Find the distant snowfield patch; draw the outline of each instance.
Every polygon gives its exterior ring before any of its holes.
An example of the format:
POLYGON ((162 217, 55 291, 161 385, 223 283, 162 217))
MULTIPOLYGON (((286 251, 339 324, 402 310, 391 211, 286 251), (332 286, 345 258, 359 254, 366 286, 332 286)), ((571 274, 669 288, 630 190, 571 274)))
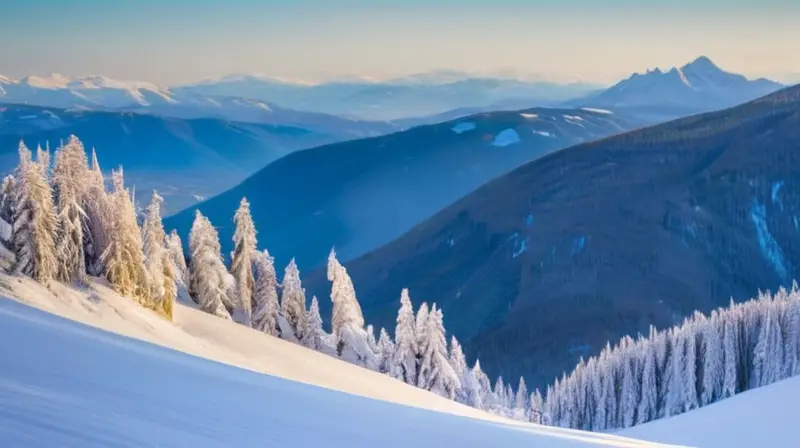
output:
POLYGON ((552 133, 545 131, 534 130, 533 132, 538 135, 540 135, 553 138, 555 137, 552 133))
POLYGON ((497 134, 492 142, 492 146, 501 147, 505 147, 517 143, 521 141, 520 137, 516 130, 508 128, 504 130, 497 134))
POLYGON ((520 113, 520 116, 527 119, 538 119, 539 115, 534 113, 520 113))
POLYGON ((583 121, 583 118, 579 116, 569 115, 563 115, 564 118, 568 120, 581 121, 583 121))
POLYGON ((605 109, 590 108, 586 107, 582 107, 579 109, 589 112, 597 113, 602 114, 613 114, 613 112, 605 109))
POLYGON ((179 447, 281 446, 370 447, 439 447, 448 444, 461 447, 585 447, 589 446, 638 447, 663 447, 668 446, 614 436, 513 422, 473 409, 376 373, 206 314, 186 305, 176 304, 175 323, 168 322, 109 290, 97 281, 84 290, 54 284, 53 293, 27 278, 0 275, 0 294, 49 313, 132 338, 127 339, 75 324, 0 297, 0 328, 15 338, 0 338, 0 401, 8 412, 0 413, 0 446, 32 446, 131 447, 146 446, 179 447), (179 352, 195 355, 208 360, 194 358, 179 352), (172 351, 142 341, 178 350, 172 351))
POLYGON ((452 131, 458 134, 459 134, 476 129, 476 124, 471 122, 461 122, 463 123, 459 123, 451 128, 452 131))
POLYGON ((665 443, 672 443, 707 448, 796 448, 800 439, 800 425, 797 424, 796 397, 800 396, 800 377, 794 377, 764 387, 753 389, 707 406, 669 418, 658 420, 623 430, 617 434, 665 443))

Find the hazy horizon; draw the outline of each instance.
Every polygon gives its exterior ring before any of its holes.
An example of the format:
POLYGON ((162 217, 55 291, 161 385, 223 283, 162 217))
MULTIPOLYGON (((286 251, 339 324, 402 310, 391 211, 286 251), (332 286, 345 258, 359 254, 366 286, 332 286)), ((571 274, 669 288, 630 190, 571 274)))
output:
POLYGON ((767 77, 784 82, 800 82, 800 55, 791 45, 800 40, 800 2, 772 0, 758 2, 702 0, 651 1, 647 4, 625 0, 588 1, 584 0, 404 1, 329 0, 255 1, 189 0, 120 2, 29 0, 7 5, 0 19, 0 35, 7 44, 0 47, 0 74, 13 77, 59 73, 74 77, 102 75, 117 79, 147 81, 163 85, 190 83, 242 73, 258 73, 281 79, 312 82, 354 77, 380 80, 444 70, 569 82, 582 81, 606 85, 646 69, 680 66, 704 54, 724 69, 752 77, 767 77))

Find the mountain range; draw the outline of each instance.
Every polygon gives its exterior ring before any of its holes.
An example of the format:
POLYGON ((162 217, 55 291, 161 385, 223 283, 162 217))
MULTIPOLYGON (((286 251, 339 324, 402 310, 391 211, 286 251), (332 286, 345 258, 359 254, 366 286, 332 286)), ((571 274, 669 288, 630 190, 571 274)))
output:
POLYGON ((338 143, 293 153, 267 166, 234 188, 167 219, 165 225, 187 235, 194 218, 194 209, 200 209, 218 229, 224 253, 230 253, 233 228, 232 217, 242 197, 249 199, 261 246, 268 248, 281 266, 295 256, 301 268, 309 269, 323 263, 332 246, 336 246, 339 257, 345 260, 355 257, 388 242, 482 184, 527 162, 557 149, 627 130, 635 126, 631 120, 600 110, 534 108, 523 111, 485 113, 378 137, 338 143))
POLYGON ((300 111, 282 107, 270 101, 232 96, 214 95, 203 95, 196 92, 165 88, 150 83, 134 81, 120 81, 101 76, 94 76, 79 78, 69 78, 59 74, 53 74, 47 77, 30 76, 17 80, 0 76, 0 103, 23 104, 66 109, 118 112, 133 112, 181 119, 210 118, 241 122, 300 127, 319 133, 342 135, 347 138, 361 138, 384 134, 398 130, 398 126, 387 122, 356 120, 320 113, 300 111))
POLYGON ((548 82, 489 77, 478 77, 457 73, 446 73, 445 76, 427 76, 421 75, 379 82, 358 80, 310 84, 289 83, 264 76, 252 75, 236 75, 191 85, 180 86, 172 89, 176 92, 251 98, 274 102, 291 108, 351 117, 366 120, 395 120, 412 117, 433 115, 464 107, 480 107, 496 109, 521 109, 534 106, 551 105, 598 90, 601 86, 582 83, 563 84, 548 82))
POLYGON ((609 88, 584 97, 567 101, 567 106, 601 107, 621 112, 625 110, 653 123, 688 115, 726 108, 763 96, 785 87, 779 83, 763 78, 751 80, 742 75, 725 71, 712 62, 708 57, 702 56, 680 67, 674 67, 665 72, 657 68, 642 74, 636 73, 609 88))
POLYGON ((207 118, 188 120, 125 112, 103 112, 8 104, 0 104, 0 173, 8 173, 17 163, 17 149, 20 139, 32 148, 49 145, 52 151, 72 134, 79 136, 87 148, 95 148, 102 168, 108 170, 124 165, 127 180, 138 187, 138 191, 158 190, 166 199, 165 213, 176 212, 202 199, 224 191, 268 163, 296 150, 345 139, 342 135, 321 134, 304 128, 252 123, 240 123, 207 118))
MULTIPOLYGON (((607 341, 647 331, 649 324, 666 329, 696 310, 706 312, 733 299, 745 299, 759 291, 789 285, 800 273, 800 151, 800 85, 730 109, 701 114, 571 147, 535 160, 479 188, 390 243, 347 264, 367 321, 392 329, 402 287, 410 287, 412 299, 437 303, 445 311, 446 328, 460 338, 471 357, 479 357, 485 371, 511 379, 523 375, 535 385, 547 384, 563 371, 572 369, 579 357, 597 354, 607 341)), ((328 296, 323 272, 317 270, 304 281, 311 295, 328 296)))

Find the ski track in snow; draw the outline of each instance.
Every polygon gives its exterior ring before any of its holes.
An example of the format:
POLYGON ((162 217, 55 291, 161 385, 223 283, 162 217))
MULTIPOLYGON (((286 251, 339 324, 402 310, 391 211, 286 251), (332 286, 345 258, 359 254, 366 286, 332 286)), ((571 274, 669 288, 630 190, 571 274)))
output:
POLYGON ((57 286, 57 299, 31 280, 2 275, 0 285, 30 303, 132 333, 134 327, 144 326, 137 335, 163 341, 196 338, 203 350, 211 354, 220 349, 198 335, 204 331, 216 335, 222 345, 246 343, 251 358, 265 357, 275 370, 296 375, 302 382, 223 364, 84 325, 0 297, 0 329, 15 336, 0 339, 0 446, 51 447, 242 447, 285 446, 366 447, 439 447, 449 445, 464 447, 575 447, 596 446, 641 447, 665 446, 620 437, 512 422, 470 409, 380 375, 176 304, 176 326, 95 284, 88 292, 57 286), (345 378, 350 389, 405 400, 411 407, 308 384, 315 375, 335 384, 337 377, 345 378), (88 294, 96 294, 95 301, 88 304, 88 294), (435 407, 452 411, 434 412, 435 407))

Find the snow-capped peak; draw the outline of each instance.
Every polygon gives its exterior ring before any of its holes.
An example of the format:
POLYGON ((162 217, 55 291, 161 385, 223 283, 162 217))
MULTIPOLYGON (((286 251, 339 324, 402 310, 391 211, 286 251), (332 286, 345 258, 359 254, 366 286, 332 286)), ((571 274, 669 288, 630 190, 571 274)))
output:
POLYGON ((695 70, 712 72, 710 71, 719 72, 724 72, 706 56, 700 56, 693 61, 684 65, 681 70, 691 69, 695 70))
POLYGON ((33 75, 23 78, 20 82, 21 84, 25 84, 31 87, 50 89, 61 89, 66 88, 70 81, 70 78, 58 73, 54 73, 43 77, 33 75))
POLYGON ((0 84, 15 84, 18 82, 17 81, 9 77, 3 76, 5 75, 0 74, 0 84))

